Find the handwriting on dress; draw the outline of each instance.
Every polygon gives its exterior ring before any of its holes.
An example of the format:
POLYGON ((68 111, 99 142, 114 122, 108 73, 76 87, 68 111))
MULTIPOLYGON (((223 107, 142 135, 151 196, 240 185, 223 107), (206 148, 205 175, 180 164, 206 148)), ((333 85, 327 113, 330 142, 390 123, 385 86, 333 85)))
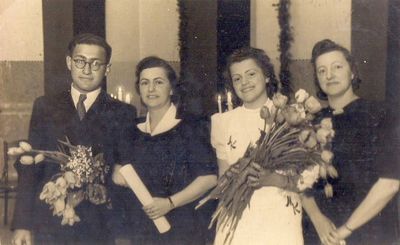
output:
POLYGON ((301 212, 299 208, 298 209, 299 204, 298 202, 294 203, 292 201, 291 196, 287 196, 287 200, 286 207, 288 207, 290 205, 293 209, 294 215, 302 213, 301 212))
POLYGON ((229 139, 228 143, 226 144, 230 146, 231 150, 234 149, 236 149, 236 140, 232 140, 232 136, 230 136, 229 139))

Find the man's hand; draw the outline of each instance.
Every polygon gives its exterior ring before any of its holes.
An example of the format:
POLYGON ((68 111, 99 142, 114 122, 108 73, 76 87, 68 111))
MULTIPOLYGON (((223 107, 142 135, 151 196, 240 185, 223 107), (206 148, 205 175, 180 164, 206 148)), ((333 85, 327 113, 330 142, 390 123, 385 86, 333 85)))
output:
POLYGON ((14 231, 12 242, 13 245, 31 245, 32 243, 31 232, 28 230, 22 229, 18 229, 14 231))
POLYGON ((117 185, 125 187, 129 187, 121 173, 119 171, 122 166, 123 165, 116 164, 113 171, 112 178, 113 182, 117 185))

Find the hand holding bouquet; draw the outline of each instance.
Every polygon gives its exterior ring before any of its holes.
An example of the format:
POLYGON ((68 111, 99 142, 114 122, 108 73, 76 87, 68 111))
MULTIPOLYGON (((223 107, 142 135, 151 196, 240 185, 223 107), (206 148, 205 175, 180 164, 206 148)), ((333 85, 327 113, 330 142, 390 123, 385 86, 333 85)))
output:
MULTIPOLYGON (((201 206, 210 199, 220 199, 217 209, 214 213, 211 221, 210 228, 218 219, 217 229, 228 229, 226 240, 231 239, 244 210, 249 203, 254 190, 268 184, 268 178, 273 177, 272 173, 284 176, 287 180, 287 184, 284 188, 291 191, 301 192, 312 187, 319 177, 327 179, 327 175, 334 177, 338 175, 331 163, 333 156, 330 143, 334 135, 330 118, 326 118, 318 124, 313 123, 316 115, 322 108, 318 100, 311 96, 304 90, 300 90, 295 94, 296 102, 288 105, 288 98, 280 93, 273 95, 273 108, 263 107, 260 111, 260 116, 264 121, 264 129, 260 131, 260 136, 255 145, 249 145, 243 157, 230 167, 220 178, 216 187, 208 196, 201 200, 197 208, 201 206)), ((332 187, 327 183, 328 189, 332 187)))
POLYGON ((90 147, 79 145, 75 146, 66 141, 59 141, 59 151, 52 151, 34 150, 28 142, 20 142, 18 147, 9 148, 8 155, 21 155, 20 162, 25 165, 40 164, 45 158, 49 162, 53 162, 60 165, 60 172, 54 175, 49 182, 45 184, 40 195, 40 199, 50 205, 50 209, 53 209, 53 215, 62 216, 61 225, 67 224, 71 226, 76 222, 81 221, 75 212, 74 208, 80 204, 83 200, 87 200, 96 205, 103 204, 107 202, 107 193, 104 185, 105 181, 105 176, 109 169, 105 164, 102 153, 92 156, 92 151, 90 147))

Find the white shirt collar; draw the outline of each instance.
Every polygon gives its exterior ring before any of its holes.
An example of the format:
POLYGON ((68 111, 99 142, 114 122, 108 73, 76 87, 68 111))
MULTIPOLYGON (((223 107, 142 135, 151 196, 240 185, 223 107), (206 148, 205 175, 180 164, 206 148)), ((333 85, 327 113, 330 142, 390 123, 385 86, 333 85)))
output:
MULTIPOLYGON (((87 97, 84 103, 86 111, 88 111, 95 101, 98 96, 101 92, 101 88, 99 88, 95 90, 88 93, 86 93, 87 97)), ((79 98, 79 97, 81 93, 75 88, 74 88, 71 83, 71 95, 76 109, 79 98)))
POLYGON ((153 131, 152 133, 151 130, 149 114, 148 112, 146 116, 146 121, 137 125, 137 126, 141 132, 147 133, 153 136, 163 133, 171 129, 177 125, 181 120, 182 119, 176 119, 177 108, 176 107, 172 102, 170 106, 170 107, 164 115, 161 120, 153 131))

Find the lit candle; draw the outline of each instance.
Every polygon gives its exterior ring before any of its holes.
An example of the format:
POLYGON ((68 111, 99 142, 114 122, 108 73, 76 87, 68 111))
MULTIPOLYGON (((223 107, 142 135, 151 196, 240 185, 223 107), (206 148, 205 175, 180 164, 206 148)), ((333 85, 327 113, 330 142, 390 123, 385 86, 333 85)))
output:
POLYGON ((232 110, 233 109, 232 96, 231 92, 229 90, 227 93, 227 101, 228 111, 232 110))
POLYGON ((129 93, 127 93, 125 97, 125 103, 130 104, 131 102, 131 94, 129 93))
POLYGON ((110 93, 111 98, 115 98, 113 93, 110 93))
POLYGON ((122 92, 122 87, 118 87, 117 90, 117 96, 118 100, 122 101, 123 99, 123 94, 122 96, 123 90, 122 92))
POLYGON ((222 113, 222 101, 221 96, 219 93, 217 97, 218 107, 218 112, 221 113, 222 113))

